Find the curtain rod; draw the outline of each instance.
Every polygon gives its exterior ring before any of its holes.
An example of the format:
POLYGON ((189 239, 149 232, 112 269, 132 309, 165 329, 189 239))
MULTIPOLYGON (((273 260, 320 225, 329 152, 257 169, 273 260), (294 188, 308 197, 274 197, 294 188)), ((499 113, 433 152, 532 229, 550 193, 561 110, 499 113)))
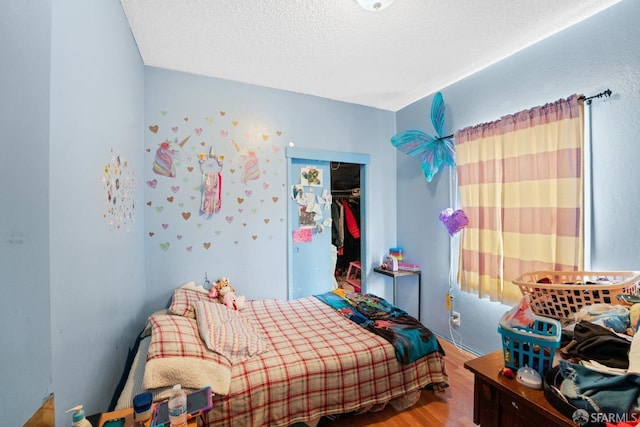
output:
MULTIPOLYGON (((610 89, 607 89, 595 95, 589 97, 585 97, 584 95, 579 96, 578 100, 581 100, 586 101, 587 105, 591 105, 592 99, 596 98, 609 97, 611 96, 612 92, 610 89)), ((452 138, 454 137, 454 134, 450 134, 452 135, 449 135, 437 138, 436 141, 452 138)))
POLYGON ((585 95, 581 95, 578 99, 582 100, 587 102, 588 105, 590 105, 592 101, 591 100, 595 98, 607 97, 611 97, 612 92, 610 89, 606 89, 606 90, 595 95, 588 97, 583 96, 585 95))

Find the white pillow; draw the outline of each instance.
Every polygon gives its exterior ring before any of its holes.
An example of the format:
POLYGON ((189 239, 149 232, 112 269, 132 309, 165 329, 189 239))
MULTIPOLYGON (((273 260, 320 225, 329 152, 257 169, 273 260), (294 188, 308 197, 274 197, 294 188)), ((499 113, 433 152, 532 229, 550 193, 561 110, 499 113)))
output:
POLYGON ((180 286, 180 288, 189 290, 193 290, 199 292, 207 294, 209 293, 209 290, 205 289, 203 285, 196 285, 194 281, 189 281, 180 286))

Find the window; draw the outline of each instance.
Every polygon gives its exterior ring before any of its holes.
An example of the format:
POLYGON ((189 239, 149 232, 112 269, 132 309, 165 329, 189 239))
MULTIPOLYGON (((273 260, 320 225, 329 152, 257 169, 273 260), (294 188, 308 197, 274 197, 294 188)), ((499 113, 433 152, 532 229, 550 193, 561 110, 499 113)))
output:
POLYGON ((583 102, 576 94, 569 98, 504 117, 497 121, 459 130, 455 135, 455 147, 461 206, 469 218, 469 224, 461 233, 458 278, 462 290, 506 304, 515 304, 521 297, 519 289, 510 282, 524 272, 544 270, 582 270, 584 265, 584 119, 583 102))

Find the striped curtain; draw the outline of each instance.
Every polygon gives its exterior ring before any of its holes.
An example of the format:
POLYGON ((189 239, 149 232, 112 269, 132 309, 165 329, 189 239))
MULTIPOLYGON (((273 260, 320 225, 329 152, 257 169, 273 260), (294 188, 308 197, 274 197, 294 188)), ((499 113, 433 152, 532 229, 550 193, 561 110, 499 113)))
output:
POLYGON ((455 149, 461 206, 469 218, 469 224, 461 234, 458 279, 463 291, 475 293, 480 297, 510 305, 517 303, 521 297, 519 289, 510 282, 524 272, 544 270, 582 270, 584 262, 583 197, 583 173, 584 123, 583 101, 576 94, 569 98, 504 117, 497 121, 464 129, 455 133, 455 149))

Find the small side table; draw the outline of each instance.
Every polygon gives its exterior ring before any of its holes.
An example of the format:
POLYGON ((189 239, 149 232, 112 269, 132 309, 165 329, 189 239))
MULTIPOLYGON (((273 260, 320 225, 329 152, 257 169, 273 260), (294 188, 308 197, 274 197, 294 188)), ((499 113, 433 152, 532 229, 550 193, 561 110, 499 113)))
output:
POLYGON ((361 293, 361 264, 358 260, 354 262, 350 262, 345 281, 353 287, 356 292, 361 293))
POLYGON ((405 270, 391 271, 377 267, 373 268, 374 272, 382 274, 393 278, 393 303, 395 306, 396 300, 396 292, 397 278, 400 277, 410 276, 417 275, 418 279, 418 320, 420 320, 421 296, 421 270, 413 271, 405 270))

